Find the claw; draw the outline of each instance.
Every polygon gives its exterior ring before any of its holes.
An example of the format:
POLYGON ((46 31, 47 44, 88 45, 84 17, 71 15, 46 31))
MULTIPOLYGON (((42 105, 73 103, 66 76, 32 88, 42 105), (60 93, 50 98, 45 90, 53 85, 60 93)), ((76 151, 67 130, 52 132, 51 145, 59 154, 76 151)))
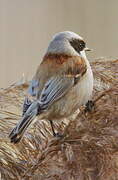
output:
POLYGON ((90 112, 94 109, 95 103, 91 100, 90 100, 86 103, 85 112, 90 112))
POLYGON ((57 132, 57 133, 54 134, 54 137, 61 138, 65 137, 64 136, 64 135, 57 132))

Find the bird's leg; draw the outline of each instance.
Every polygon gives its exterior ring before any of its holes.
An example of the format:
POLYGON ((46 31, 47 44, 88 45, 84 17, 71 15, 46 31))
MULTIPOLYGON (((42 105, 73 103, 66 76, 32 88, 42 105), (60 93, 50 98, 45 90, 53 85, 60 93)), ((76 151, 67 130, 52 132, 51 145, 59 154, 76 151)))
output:
POLYGON ((54 127, 52 120, 49 120, 50 122, 53 134, 54 137, 57 137, 62 138, 63 136, 63 135, 57 132, 58 133, 55 132, 54 127))
POLYGON ((55 129, 54 131, 54 126, 52 120, 49 120, 50 122, 53 134, 54 138, 56 136, 55 129))
POLYGON ((85 112, 91 112, 94 108, 94 104, 95 106, 94 101, 90 100, 86 103, 85 112))

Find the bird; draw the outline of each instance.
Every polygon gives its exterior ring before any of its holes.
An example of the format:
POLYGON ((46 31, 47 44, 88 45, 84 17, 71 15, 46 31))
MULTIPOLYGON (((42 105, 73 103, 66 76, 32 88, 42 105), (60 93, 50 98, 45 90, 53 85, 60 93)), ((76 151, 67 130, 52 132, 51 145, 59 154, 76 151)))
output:
POLYGON ((90 100, 92 96, 93 86, 93 75, 91 67, 89 61, 86 56, 86 51, 89 51, 83 38, 77 34, 71 31, 63 31, 65 32, 60 32, 54 35, 51 40, 45 53, 39 66, 38 67, 36 72, 31 81, 29 86, 27 95, 24 101, 23 110, 23 114, 16 126, 9 134, 10 141, 15 144, 19 142, 28 128, 30 124, 35 121, 36 115, 38 118, 38 120, 44 119, 50 121, 51 126, 52 130, 54 136, 58 136, 60 134, 55 132, 53 124, 54 120, 60 120, 64 118, 68 118, 70 116, 79 108, 84 105, 90 100))

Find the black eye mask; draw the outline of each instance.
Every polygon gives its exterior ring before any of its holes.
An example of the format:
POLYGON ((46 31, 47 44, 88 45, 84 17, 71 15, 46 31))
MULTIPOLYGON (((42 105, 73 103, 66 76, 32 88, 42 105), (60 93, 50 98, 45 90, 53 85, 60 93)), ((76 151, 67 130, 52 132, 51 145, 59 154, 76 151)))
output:
POLYGON ((82 49, 84 49, 86 45, 84 41, 83 40, 73 39, 70 41, 71 46, 79 53, 81 53, 79 52, 84 50, 82 49))

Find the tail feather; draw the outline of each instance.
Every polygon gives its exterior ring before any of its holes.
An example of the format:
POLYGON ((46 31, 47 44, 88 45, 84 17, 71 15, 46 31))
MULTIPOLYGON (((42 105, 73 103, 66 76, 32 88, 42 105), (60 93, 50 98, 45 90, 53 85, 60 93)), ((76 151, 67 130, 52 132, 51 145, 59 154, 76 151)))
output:
POLYGON ((9 135, 9 137, 12 143, 18 143, 21 139, 23 136, 25 132, 29 126, 33 121, 37 114, 39 107, 39 106, 38 102, 35 102, 31 104, 31 105, 26 112, 20 121, 16 126, 11 132, 9 135))

